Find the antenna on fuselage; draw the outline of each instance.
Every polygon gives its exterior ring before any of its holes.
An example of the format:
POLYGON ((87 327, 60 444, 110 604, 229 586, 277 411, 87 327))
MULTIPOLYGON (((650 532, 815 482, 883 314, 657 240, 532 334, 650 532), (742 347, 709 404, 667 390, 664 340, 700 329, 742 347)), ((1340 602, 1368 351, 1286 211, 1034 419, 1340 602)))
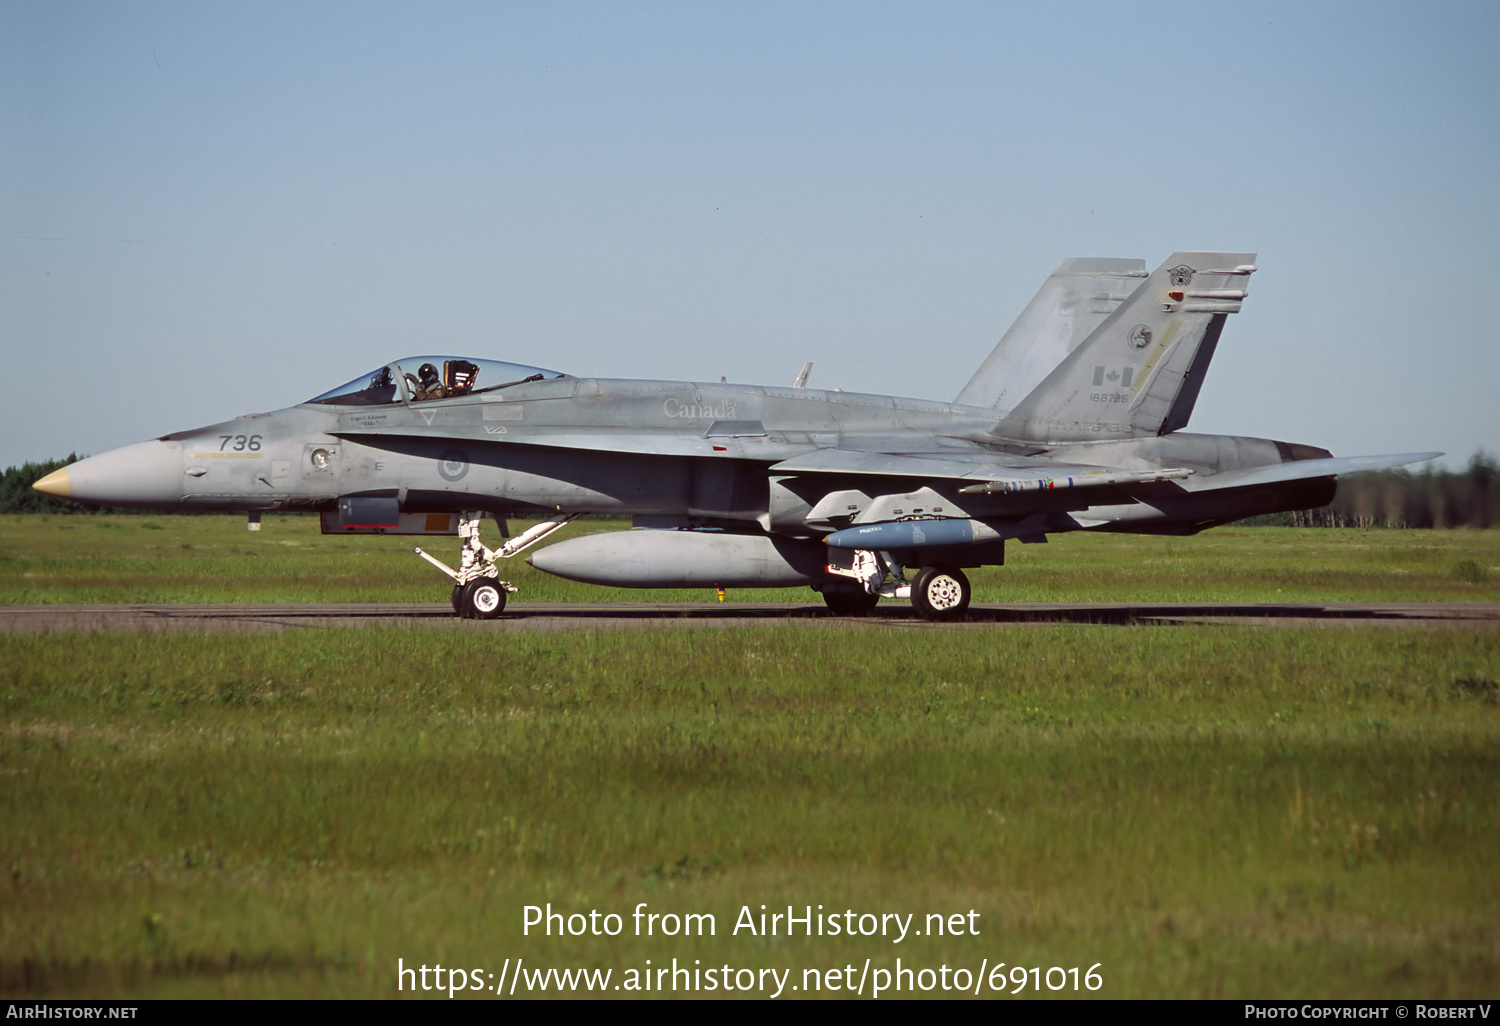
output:
POLYGON ((807 361, 803 365, 794 382, 792 387, 800 389, 805 387, 811 370, 813 366, 813 361, 807 361))

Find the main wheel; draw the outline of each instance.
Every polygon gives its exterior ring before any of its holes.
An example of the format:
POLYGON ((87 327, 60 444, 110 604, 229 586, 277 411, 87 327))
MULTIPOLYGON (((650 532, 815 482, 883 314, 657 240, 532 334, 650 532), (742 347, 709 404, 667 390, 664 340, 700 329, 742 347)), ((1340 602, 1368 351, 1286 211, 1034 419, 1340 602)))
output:
POLYGON ((466 618, 481 619, 493 619, 499 616, 506 604, 506 593, 493 579, 481 578, 464 586, 460 614, 466 618))
POLYGON ((879 602, 879 596, 867 593, 862 587, 852 583, 846 584, 840 582, 823 586, 822 597, 832 613, 839 616, 866 616, 873 612, 879 602))
POLYGON ((971 587, 965 575, 958 568, 942 567, 925 567, 918 573, 911 586, 911 602, 918 615, 928 620, 949 620, 961 616, 968 607, 972 592, 971 587))
POLYGON ((463 585, 455 584, 452 590, 451 597, 452 606, 455 612, 463 617, 463 585))

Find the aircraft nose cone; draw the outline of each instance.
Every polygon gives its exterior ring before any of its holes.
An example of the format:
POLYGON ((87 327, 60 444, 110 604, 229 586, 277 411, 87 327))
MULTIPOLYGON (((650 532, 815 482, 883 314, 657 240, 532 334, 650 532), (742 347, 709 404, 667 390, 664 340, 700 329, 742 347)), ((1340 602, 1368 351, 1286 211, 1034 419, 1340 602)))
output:
POLYGON ((105 505, 148 507, 175 507, 182 498, 183 457, 180 442, 148 441, 127 446, 85 459, 46 476, 32 485, 35 490, 80 501, 105 505))
POLYGON ((35 482, 32 486, 34 490, 47 494, 65 498, 70 497, 71 483, 67 467, 52 472, 35 482))

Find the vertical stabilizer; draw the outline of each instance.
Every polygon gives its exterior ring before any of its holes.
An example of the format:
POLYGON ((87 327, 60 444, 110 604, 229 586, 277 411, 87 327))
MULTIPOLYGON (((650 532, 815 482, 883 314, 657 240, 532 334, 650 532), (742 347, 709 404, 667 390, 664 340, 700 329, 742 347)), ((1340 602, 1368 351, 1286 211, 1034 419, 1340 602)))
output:
POLYGON ((1135 290, 1147 276, 1144 260, 1108 258, 1072 258, 1061 262, 961 392, 954 402, 995 408, 1002 417, 1039 384, 1052 370, 1135 290))
POLYGON ((1227 314, 1239 311, 1253 267, 1254 253, 1174 253, 1000 421, 995 433, 1006 438, 1051 442, 1160 435, 1186 426, 1227 314))

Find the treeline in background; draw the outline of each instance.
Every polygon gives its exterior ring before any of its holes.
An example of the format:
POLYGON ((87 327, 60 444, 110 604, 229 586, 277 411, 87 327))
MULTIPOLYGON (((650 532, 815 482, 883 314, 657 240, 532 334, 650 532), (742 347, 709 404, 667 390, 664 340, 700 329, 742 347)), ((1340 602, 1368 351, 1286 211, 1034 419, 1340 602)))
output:
POLYGON ((1244 523, 1261 526, 1437 528, 1472 527, 1482 529, 1500 523, 1500 462, 1483 451, 1473 454, 1466 469, 1454 471, 1427 469, 1415 472, 1400 469, 1340 476, 1336 497, 1330 505, 1321 508, 1248 518, 1244 523))
POLYGON ((6 468, 0 478, 0 513, 121 514, 149 514, 157 511, 88 505, 34 491, 32 486, 37 480, 82 458, 75 453, 64 458, 32 462, 6 468))
MULTIPOLYGON (((1482 451, 1472 456, 1466 469, 1458 472, 1428 469, 1417 472, 1395 470, 1351 475, 1340 478, 1336 500, 1322 508, 1248 518, 1243 523, 1258 526, 1443 528, 1467 527, 1487 528, 1500 522, 1500 461, 1482 451)), ((88 513, 141 511, 102 509, 35 492, 30 486, 42 477, 79 459, 72 453, 67 458, 28 463, 7 468, 0 478, 0 513, 88 513)))
POLYGON ((7 467, 0 479, 0 513, 86 513, 98 512, 96 508, 34 491, 31 486, 41 478, 80 459, 75 453, 67 457, 39 462, 28 462, 20 466, 7 467))

